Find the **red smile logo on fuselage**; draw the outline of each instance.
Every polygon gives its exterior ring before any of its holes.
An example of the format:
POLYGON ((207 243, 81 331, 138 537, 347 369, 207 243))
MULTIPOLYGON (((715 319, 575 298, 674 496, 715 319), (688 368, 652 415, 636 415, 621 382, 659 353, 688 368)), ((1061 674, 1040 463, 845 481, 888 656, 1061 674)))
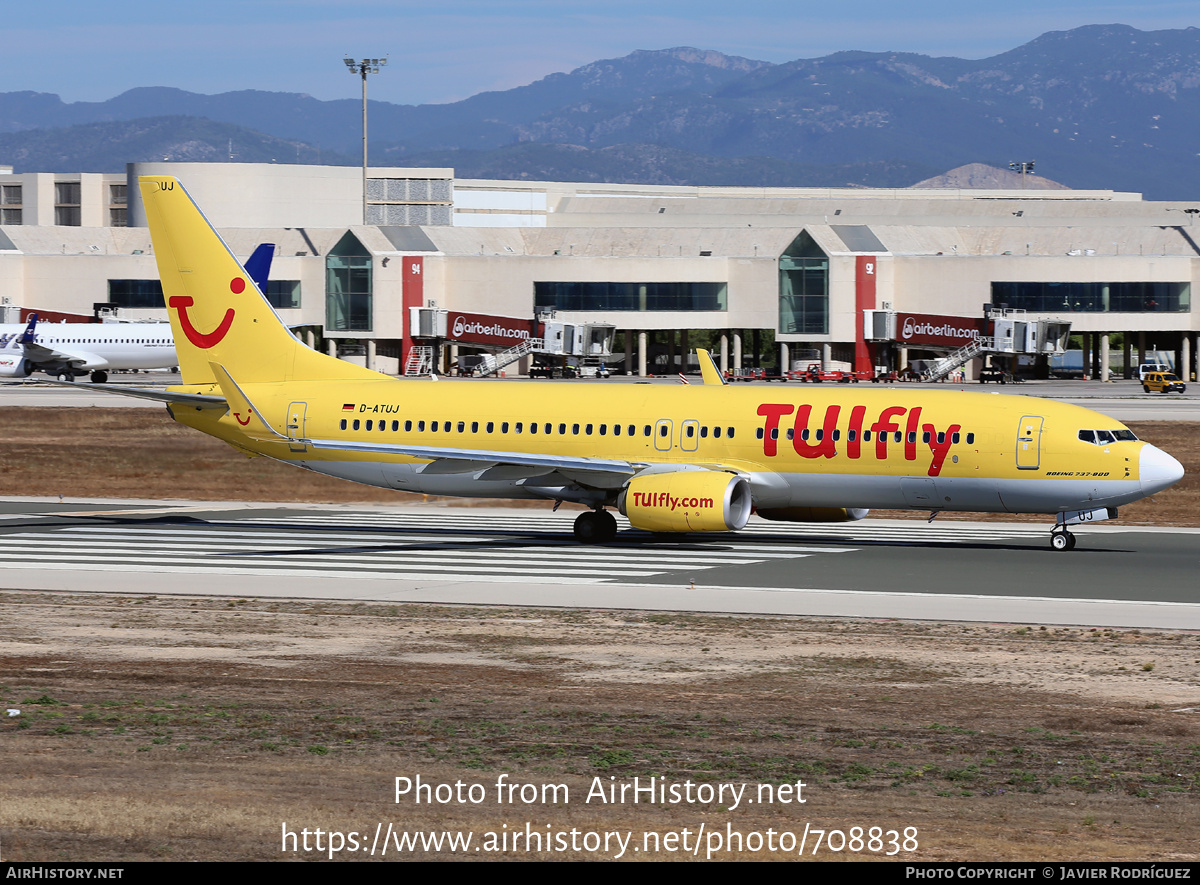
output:
MULTIPOLYGON (((203 333, 196 329, 187 313, 187 309, 195 303, 191 296, 174 296, 169 299, 168 305, 177 310, 181 326, 188 340, 198 348, 209 349, 219 343, 229 331, 235 315, 234 308, 227 309, 221 321, 215 329, 208 333, 203 333)), ((229 287, 234 294, 241 294, 245 289, 246 281, 238 276, 231 280, 229 287)))

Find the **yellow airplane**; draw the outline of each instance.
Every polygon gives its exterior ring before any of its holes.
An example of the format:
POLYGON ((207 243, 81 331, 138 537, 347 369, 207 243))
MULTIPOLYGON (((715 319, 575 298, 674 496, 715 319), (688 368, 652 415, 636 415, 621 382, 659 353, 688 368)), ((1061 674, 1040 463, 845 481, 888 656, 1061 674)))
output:
POLYGON ((166 402, 173 418, 249 453, 364 484, 439 495, 575 501, 592 508, 575 519, 574 533, 583 543, 612 540, 618 527, 608 508, 616 508, 636 528, 656 532, 732 531, 744 528, 753 512, 772 521, 833 521, 859 519, 871 508, 1057 514, 1051 540, 1054 550, 1075 547, 1068 526, 1115 517, 1117 507, 1169 487, 1184 475, 1180 463, 1109 417, 1077 406, 1031 397, 905 389, 726 387, 709 354, 701 351, 704 385, 572 385, 466 381, 400 380, 315 352, 294 338, 178 182, 170 177, 149 176, 140 183, 184 382, 166 391, 136 392, 166 402))

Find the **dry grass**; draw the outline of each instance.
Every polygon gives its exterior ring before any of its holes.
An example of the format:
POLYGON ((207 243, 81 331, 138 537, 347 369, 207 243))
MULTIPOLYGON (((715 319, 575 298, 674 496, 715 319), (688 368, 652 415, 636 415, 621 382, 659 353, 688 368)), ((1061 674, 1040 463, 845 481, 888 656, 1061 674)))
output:
MULTIPOLYGON (((659 614, 278 602, 237 599, 181 600, 3 592, 0 597, 11 637, 0 660, 0 704, 22 708, 20 718, 0 720, 5 762, 0 805, 4 860, 272 859, 280 857, 281 827, 371 830, 377 820, 403 828, 496 831, 521 828, 656 830, 842 828, 917 828, 920 848, 902 860, 1197 860, 1195 834, 1200 826, 1200 722, 1185 702, 1200 690, 1200 636, 1138 631, 659 614), (605 805, 583 802, 593 778, 621 784, 635 776, 667 778, 672 783, 805 783, 806 805, 605 805), (512 807, 495 804, 420 806, 392 801, 395 776, 492 786, 503 771, 515 782, 568 784, 569 803, 512 807)), ((587 859, 605 855, 580 851, 556 856, 587 859)), ((822 849, 818 859, 847 858, 822 849)))
POLYGON ((173 422, 165 411, 142 409, 59 409, 13 407, 0 409, 0 487, 6 494, 55 495, 78 497, 172 498, 180 499, 339 502, 412 500, 415 496, 308 473, 302 475, 293 467, 261 457, 249 458, 220 441, 173 422))

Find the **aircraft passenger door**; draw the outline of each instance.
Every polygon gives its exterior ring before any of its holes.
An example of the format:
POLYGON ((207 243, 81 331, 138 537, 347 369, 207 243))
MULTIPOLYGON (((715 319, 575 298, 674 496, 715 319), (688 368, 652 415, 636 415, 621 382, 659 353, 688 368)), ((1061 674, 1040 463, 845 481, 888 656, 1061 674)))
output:
POLYGON ((1029 470, 1037 470, 1040 465, 1040 443, 1042 432, 1043 418, 1039 416, 1023 416, 1020 420, 1017 436, 1016 465, 1018 469, 1029 470))
POLYGON ((655 448, 660 451, 670 451, 673 445, 673 422, 669 419, 659 419, 656 423, 654 430, 654 436, 655 448))
POLYGON ((294 441, 290 445, 290 450, 294 452, 302 452, 307 451, 307 447, 302 441, 305 437, 306 402, 293 402, 288 406, 287 429, 287 436, 294 441))
POLYGON ((681 430, 680 447, 685 451, 693 452, 697 450, 699 438, 699 422, 693 418, 682 422, 681 430))

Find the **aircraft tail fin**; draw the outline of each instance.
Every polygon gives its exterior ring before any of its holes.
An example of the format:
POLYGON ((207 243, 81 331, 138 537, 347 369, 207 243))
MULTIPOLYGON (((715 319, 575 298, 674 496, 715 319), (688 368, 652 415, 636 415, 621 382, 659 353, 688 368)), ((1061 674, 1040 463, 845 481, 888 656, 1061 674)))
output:
POLYGON ((180 184, 170 176, 143 176, 139 182, 176 347, 183 384, 217 384, 210 363, 217 362, 243 383, 317 380, 382 379, 379 373, 315 352, 296 339, 283 324, 248 273, 236 259, 180 184))
POLYGON ((38 313, 30 313, 28 319, 28 324, 26 328, 17 339, 17 343, 24 344, 31 344, 35 343, 35 328, 38 321, 38 313))
POLYGON ((269 273, 272 263, 275 246, 273 243, 264 243, 259 245, 245 263, 243 267, 253 280, 262 294, 266 295, 269 279, 269 273))

